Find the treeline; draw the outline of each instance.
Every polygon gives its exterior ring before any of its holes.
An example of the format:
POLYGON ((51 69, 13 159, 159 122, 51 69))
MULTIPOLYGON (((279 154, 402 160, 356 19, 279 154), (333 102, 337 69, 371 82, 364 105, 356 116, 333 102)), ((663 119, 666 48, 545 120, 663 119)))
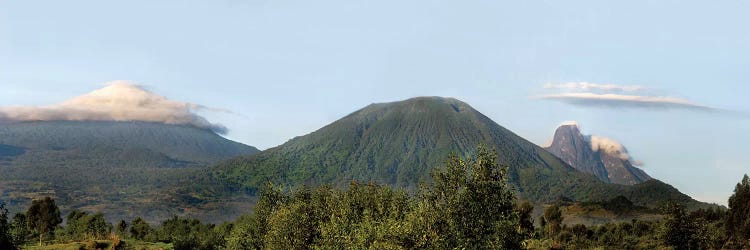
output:
POLYGON ((660 220, 640 220, 634 219, 630 222, 610 223, 593 226, 588 226, 579 224, 571 225, 562 224, 563 216, 559 205, 551 205, 545 209, 544 215, 540 217, 540 225, 536 229, 534 237, 526 242, 526 249, 596 249, 600 248, 609 249, 745 249, 750 247, 746 238, 738 242, 731 241, 724 226, 727 213, 725 209, 716 208, 695 210, 689 214, 683 205, 671 204, 662 208, 665 218, 660 220))
POLYGON ((235 221, 218 225, 208 224, 192 219, 173 217, 154 227, 140 218, 113 224, 106 222, 101 214, 91 214, 76 210, 66 216, 67 226, 61 227, 62 218, 53 200, 48 198, 35 201, 26 213, 20 213, 9 219, 6 210, 0 211, 0 249, 12 249, 29 244, 78 241, 111 240, 113 249, 125 249, 130 241, 169 243, 176 249, 596 249, 653 249, 662 248, 685 249, 750 249, 750 182, 746 175, 738 185, 729 201, 729 209, 713 209, 688 212, 684 207, 674 204, 663 208, 665 218, 657 221, 636 221, 591 226, 563 224, 564 215, 560 206, 555 204, 546 207, 542 216, 536 219, 532 218, 533 206, 527 202, 519 202, 507 182, 507 168, 497 166, 494 153, 480 147, 474 157, 463 159, 453 156, 448 159, 444 168, 433 173, 432 183, 422 186, 416 196, 372 183, 364 184, 353 182, 346 191, 324 186, 313 188, 301 188, 291 192, 270 184, 261 190, 260 199, 252 213, 241 217, 235 221))

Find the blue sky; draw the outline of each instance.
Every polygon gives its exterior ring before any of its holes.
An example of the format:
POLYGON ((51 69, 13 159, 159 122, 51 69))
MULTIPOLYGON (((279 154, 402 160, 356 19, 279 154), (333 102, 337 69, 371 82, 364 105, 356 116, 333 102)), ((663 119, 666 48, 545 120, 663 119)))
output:
POLYGON ((209 120, 229 127, 228 137, 263 149, 277 145, 293 137, 308 133, 370 103, 393 101, 426 94, 460 98, 510 130, 540 145, 548 141, 557 125, 566 120, 580 121, 585 133, 612 137, 627 146, 632 156, 646 163, 643 170, 700 200, 725 203, 734 186, 750 168, 750 120, 746 114, 750 111, 750 72, 750 34, 747 30, 749 2, 735 1, 628 1, 622 4, 605 1, 243 1, 68 1, 0 1, 0 106, 54 104, 101 87, 111 80, 131 80, 145 85, 153 91, 173 99, 230 110, 237 114, 203 113, 209 120), (572 82, 647 86, 647 91, 627 94, 678 98, 719 111, 577 103, 535 97, 564 91, 544 88, 545 84, 558 84, 572 82))

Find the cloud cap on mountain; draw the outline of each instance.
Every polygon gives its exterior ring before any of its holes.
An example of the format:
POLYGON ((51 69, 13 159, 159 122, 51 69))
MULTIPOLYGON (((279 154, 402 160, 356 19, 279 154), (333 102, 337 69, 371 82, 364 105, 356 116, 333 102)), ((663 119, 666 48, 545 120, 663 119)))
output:
POLYGON ((209 129, 217 133, 223 134, 227 133, 227 128, 219 124, 212 123, 194 112, 200 110, 211 110, 201 105, 172 100, 149 91, 137 84, 126 81, 115 81, 109 83, 103 88, 68 100, 61 103, 47 106, 22 106, 0 107, 0 121, 8 122, 39 121, 139 121, 172 124, 190 125, 200 128, 209 129))

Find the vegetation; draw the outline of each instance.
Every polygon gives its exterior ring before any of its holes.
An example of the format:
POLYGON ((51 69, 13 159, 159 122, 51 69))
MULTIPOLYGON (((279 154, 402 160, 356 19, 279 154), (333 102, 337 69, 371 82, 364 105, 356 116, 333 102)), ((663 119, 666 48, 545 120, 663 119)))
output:
POLYGON ((729 199, 728 203, 729 207, 729 211, 726 220, 726 225, 729 230, 729 235, 732 241, 732 247, 741 247, 750 248, 750 227, 750 179, 746 174, 741 181, 741 182, 736 185, 733 195, 729 199))
POLYGON ((62 239, 74 240, 81 239, 102 239, 108 237, 112 231, 112 225, 105 220, 103 214, 99 213, 95 214, 88 214, 85 212, 77 210, 73 210, 66 216, 67 226, 57 236, 57 238, 62 239))
POLYGON ((26 219, 28 227, 35 234, 39 236, 39 244, 40 246, 47 235, 54 235, 55 230, 60 223, 62 223, 62 219, 60 216, 60 211, 55 202, 55 201, 48 197, 43 198, 45 199, 34 200, 26 213, 26 219))
MULTIPOLYGON (((750 209, 747 175, 738 185, 730 201, 730 210, 713 208, 689 211, 682 205, 673 202, 662 207, 663 219, 646 221, 636 220, 598 225, 565 224, 564 200, 547 206, 535 225, 533 217, 534 206, 528 202, 519 202, 508 182, 508 168, 497 165, 496 155, 486 148, 479 148, 474 156, 465 159, 457 156, 450 156, 443 167, 433 173, 433 182, 423 184, 415 195, 409 195, 405 190, 394 189, 371 182, 366 184, 353 181, 346 190, 326 186, 293 188, 268 184, 259 190, 261 196, 253 212, 234 221, 217 225, 175 216, 153 227, 140 217, 129 222, 120 221, 114 226, 106 221, 103 215, 74 210, 67 214, 65 226, 61 228, 59 211, 54 201, 48 198, 35 201, 25 214, 17 214, 9 222, 7 212, 0 208, 0 243, 3 249, 27 248, 32 249, 741 249, 750 247, 744 220, 736 220, 750 209), (44 237, 41 246, 32 246, 35 236, 44 237)), ((634 208, 627 199, 619 197, 599 205, 623 212, 634 208)))
POLYGON ((11 235, 11 227, 8 222, 8 211, 5 207, 4 203, 0 203, 0 249, 9 249, 13 248, 14 244, 13 239, 11 235))

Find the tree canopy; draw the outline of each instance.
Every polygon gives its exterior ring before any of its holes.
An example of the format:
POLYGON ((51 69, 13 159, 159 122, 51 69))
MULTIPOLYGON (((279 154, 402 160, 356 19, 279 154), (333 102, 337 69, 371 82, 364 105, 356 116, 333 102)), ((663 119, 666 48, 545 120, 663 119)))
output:
POLYGON ((34 229, 39 236, 39 244, 42 245, 45 236, 53 234, 56 228, 62 221, 60 211, 54 200, 49 197, 45 197, 45 198, 33 201, 26 213, 26 217, 29 228, 34 229))

